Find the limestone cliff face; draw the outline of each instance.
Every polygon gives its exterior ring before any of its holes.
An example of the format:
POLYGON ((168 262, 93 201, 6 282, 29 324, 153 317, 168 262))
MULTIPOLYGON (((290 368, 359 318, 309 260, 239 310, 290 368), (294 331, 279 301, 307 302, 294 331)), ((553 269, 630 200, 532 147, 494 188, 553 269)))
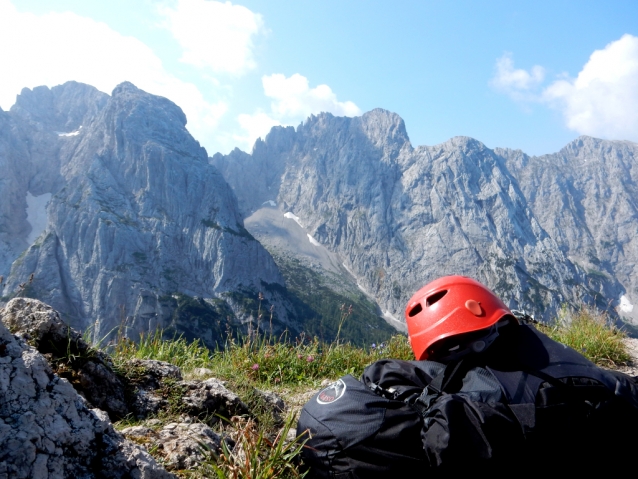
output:
POLYGON ((585 279, 579 288, 596 295, 600 305, 618 307, 620 315, 637 321, 638 309, 632 307, 638 300, 638 272, 636 264, 638 255, 638 144, 626 141, 609 141, 583 136, 573 141, 557 153, 538 157, 530 157, 519 151, 496 149, 495 153, 503 159, 517 178, 521 188, 544 230, 555 240, 560 249, 581 272, 585 279))
POLYGON ((27 197, 41 197, 59 189, 65 181, 61 169, 71 156, 75 144, 72 140, 79 132, 82 125, 86 125, 104 105, 108 96, 89 86, 72 81, 51 90, 46 87, 38 87, 32 90, 24 89, 10 112, 0 112, 0 274, 6 277, 14 259, 30 245, 29 236, 37 232, 27 218, 27 197))
MULTIPOLYGON (((142 92, 130 83, 122 83, 110 97, 84 85, 74 84, 24 91, 11 111, 0 116, 12 129, 5 143, 18 143, 15 148, 7 147, 0 160, 14 165, 2 178, 16 206, 6 214, 19 218, 13 222, 3 244, 5 272, 7 261, 13 262, 4 295, 23 289, 61 311, 79 330, 93 325, 99 339, 126 321, 128 335, 167 326, 176 307, 176 294, 201 298, 213 306, 225 301, 225 293, 248 292, 256 294, 267 284, 282 285, 283 279, 269 254, 244 228, 234 195, 216 168, 208 164, 206 151, 187 133, 184 112, 169 100, 142 92), (15 254, 25 248, 28 229, 25 212, 27 191, 33 195, 52 194, 47 210, 46 228, 16 261, 15 254)), ((279 317, 285 319, 285 312, 282 306, 279 317)), ((228 298, 228 308, 237 306, 228 298)))
MULTIPOLYGON (((621 292, 633 284, 626 281, 634 265, 627 265, 625 278, 611 273, 592 283, 591 274, 574 259, 585 243, 566 242, 566 235, 584 240, 590 235, 584 222, 573 219, 587 208, 590 221, 604 232, 603 216, 625 233, 623 245, 631 243, 629 231, 636 220, 627 218, 628 227, 616 224, 619 218, 601 213, 596 188, 605 188, 597 179, 615 174, 611 165, 590 178, 593 190, 580 193, 588 198, 582 205, 557 214, 562 199, 570 196, 567 177, 538 165, 552 160, 548 156, 533 160, 519 152, 493 151, 472 138, 456 137, 440 145, 412 148, 400 116, 378 109, 357 118, 338 118, 326 113, 311 117, 296 129, 275 127, 264 141, 258 140, 251 155, 236 150, 227 156, 215 155, 210 161, 220 169, 236 194, 245 216, 272 199, 285 211, 295 214, 312 237, 338 254, 362 286, 376 298, 383 310, 400 319, 407 300, 420 286, 441 275, 466 274, 485 282, 512 307, 525 308, 548 319, 563 302, 596 301, 605 306, 608 299, 616 306, 621 292)), ((624 179, 634 163, 634 144, 606 142, 617 147, 610 153, 623 168, 624 179)), ((558 155, 586 158, 596 154, 599 162, 607 162, 601 154, 605 147, 594 150, 575 142, 558 155)), ((626 188, 613 201, 634 204, 635 192, 626 188)), ((566 164, 562 168, 573 169, 574 165, 566 164)))

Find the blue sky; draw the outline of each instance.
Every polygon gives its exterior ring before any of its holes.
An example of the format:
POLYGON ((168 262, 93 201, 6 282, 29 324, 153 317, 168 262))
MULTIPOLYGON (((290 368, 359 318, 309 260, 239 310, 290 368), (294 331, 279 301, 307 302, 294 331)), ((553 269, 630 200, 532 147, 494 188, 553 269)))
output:
POLYGON ((168 97, 183 108, 189 119, 188 128, 210 153, 227 152, 237 146, 249 152, 256 137, 264 135, 273 124, 297 125, 310 114, 322 111, 351 116, 379 107, 394 111, 404 119, 413 145, 434 145, 459 134, 473 137, 492 147, 519 148, 530 154, 553 153, 581 134, 605 138, 638 141, 638 1, 507 1, 305 1, 249 0, 237 3, 202 0, 129 1, 65 0, 0 0, 0 107, 9 109, 22 87, 53 86, 68 80, 83 81, 109 93, 120 81, 129 80, 146 91, 168 97))

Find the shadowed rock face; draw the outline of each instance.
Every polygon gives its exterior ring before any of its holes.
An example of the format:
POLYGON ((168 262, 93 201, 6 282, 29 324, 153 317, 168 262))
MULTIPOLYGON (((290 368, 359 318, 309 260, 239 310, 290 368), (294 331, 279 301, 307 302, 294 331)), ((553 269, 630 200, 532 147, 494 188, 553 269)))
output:
MULTIPOLYGON (((185 128, 186 119, 180 108, 168 100, 145 93, 129 83, 120 84, 110 97, 86 85, 70 83, 58 87, 24 90, 10 113, 0 112, 0 121, 8 126, 0 140, 0 160, 9 166, 0 173, 3 202, 0 250, 0 274, 7 274, 8 265, 14 262, 3 294, 8 295, 21 290, 52 305, 82 331, 91 325, 95 339, 102 339, 122 325, 133 339, 139 332, 167 326, 175 310, 173 294, 221 300, 226 292, 244 291, 255 295, 265 283, 283 285, 283 279, 269 254, 244 228, 233 193, 215 167, 208 164, 206 152, 185 128), (36 196, 45 193, 53 194, 47 208, 48 223, 44 231, 14 263, 18 254, 27 247, 26 240, 30 228, 25 215, 27 190, 36 196)), ((277 315, 286 322, 285 301, 279 301, 277 315)))
MULTIPOLYGON (((611 214, 597 190, 621 175, 632 186, 637 145, 627 142, 603 142, 582 137, 557 154, 531 159, 520 152, 491 150, 472 138, 458 137, 436 146, 412 148, 402 120, 395 114, 378 109, 356 118, 338 118, 326 113, 311 117, 296 129, 275 127, 264 141, 257 140, 251 155, 236 150, 226 156, 217 154, 209 160, 222 172, 236 194, 243 214, 248 216, 265 202, 274 201, 283 211, 295 214, 311 236, 337 254, 365 289, 374 296, 383 309, 400 318, 408 298, 424 284, 440 276, 452 274, 469 275, 487 284, 512 307, 526 308, 548 319, 563 302, 596 301, 599 306, 616 306, 622 293, 633 289, 633 262, 623 267, 609 251, 609 269, 595 278, 574 255, 586 250, 591 229, 604 230, 607 223, 617 224, 624 211, 630 213, 623 225, 634 223, 635 187, 607 187, 616 192, 615 214, 611 214), (564 174, 561 169, 576 170, 576 158, 607 164, 606 170, 594 167, 592 173, 581 178, 583 171, 564 174), (543 164, 562 164, 545 170, 543 164), (614 167, 605 158, 614 157, 614 167)), ((626 235, 614 245, 630 244, 629 226, 618 226, 626 235)))

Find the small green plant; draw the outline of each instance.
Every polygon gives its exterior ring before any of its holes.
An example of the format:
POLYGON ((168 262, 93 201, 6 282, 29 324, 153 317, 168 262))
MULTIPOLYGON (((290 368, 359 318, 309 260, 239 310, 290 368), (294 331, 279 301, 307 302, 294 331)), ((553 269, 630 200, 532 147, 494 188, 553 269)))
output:
POLYGON ((213 457, 203 465, 202 472, 205 477, 213 477, 212 473, 219 479, 270 479, 279 478, 283 479, 302 478, 307 474, 299 471, 297 463, 299 454, 307 439, 299 437, 292 441, 287 440, 288 433, 293 429, 297 419, 292 415, 287 418, 284 426, 271 441, 264 431, 251 419, 237 418, 235 423, 236 433, 236 444, 231 451, 226 442, 222 442, 222 451, 218 457, 213 457))
POLYGON ((553 339, 569 346, 579 352, 598 365, 603 366, 613 366, 627 363, 630 358, 624 343, 625 333, 615 327, 606 314, 592 307, 584 305, 572 311, 566 305, 561 309, 558 319, 555 324, 548 326, 543 326, 539 328, 553 339))

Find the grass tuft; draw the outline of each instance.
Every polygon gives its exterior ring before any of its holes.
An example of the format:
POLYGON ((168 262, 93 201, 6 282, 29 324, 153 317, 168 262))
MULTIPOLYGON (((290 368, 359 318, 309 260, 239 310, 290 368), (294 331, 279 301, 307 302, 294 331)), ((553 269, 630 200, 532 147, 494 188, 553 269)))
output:
POLYGON ((349 343, 334 342, 329 344, 323 343, 316 338, 300 338, 293 342, 287 341, 285 337, 275 341, 264 338, 252 340, 241 339, 228 342, 225 349, 214 353, 210 367, 224 377, 249 377, 253 382, 265 387, 284 385, 311 385, 323 379, 335 379, 346 374, 359 375, 368 364, 382 357, 394 357, 402 359, 414 358, 405 337, 397 335, 387 343, 365 349, 354 346, 349 343))
POLYGON ((627 335, 616 327, 606 314, 590 306, 582 306, 574 310, 563 307, 556 322, 552 325, 540 327, 541 331, 548 335, 553 339, 566 345, 581 353, 597 365, 605 367, 612 367, 626 364, 630 359, 624 340, 627 335))
POLYGON ((296 418, 293 414, 287 418, 285 425, 272 439, 263 431, 253 419, 236 418, 232 434, 235 444, 231 451, 226 442, 222 442, 222 451, 217 458, 211 455, 211 459, 205 462, 199 471, 203 477, 216 477, 220 479, 295 479, 305 477, 306 473, 299 470, 298 463, 299 454, 306 440, 299 437, 289 441, 287 438, 290 431, 294 430, 296 422, 296 418))
POLYGON ((181 368, 183 372, 192 370, 199 367, 207 367, 211 360, 211 352, 197 340, 189 343, 184 337, 175 337, 169 340, 165 339, 163 330, 157 330, 153 333, 147 334, 142 333, 138 342, 136 343, 126 338, 119 339, 111 353, 116 366, 120 366, 126 361, 132 359, 150 359, 168 362, 181 368))

